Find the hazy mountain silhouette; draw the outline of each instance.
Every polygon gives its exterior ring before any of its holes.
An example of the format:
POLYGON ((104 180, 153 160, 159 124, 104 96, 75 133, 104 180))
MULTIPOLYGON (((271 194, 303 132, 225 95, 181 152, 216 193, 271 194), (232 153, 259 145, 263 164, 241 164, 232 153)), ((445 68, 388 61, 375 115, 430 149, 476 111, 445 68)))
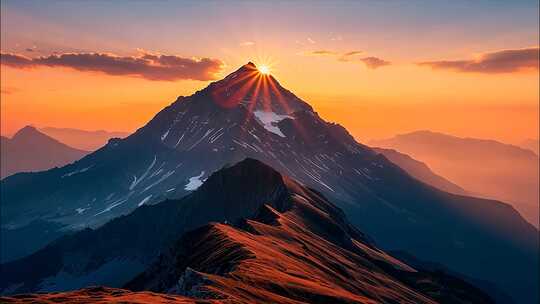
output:
POLYGON ((45 170, 66 165, 75 161, 81 158, 89 152, 73 148, 54 139, 40 132, 32 126, 26 126, 15 133, 13 138, 1 137, 1 169, 0 177, 2 178, 20 172, 32 172, 45 170))
POLYGON ((502 200, 511 204, 531 223, 538 227, 539 223, 539 157, 530 151, 513 145, 500 143, 496 141, 471 138, 461 138, 439 133, 427 131, 418 131, 411 133, 399 135, 385 140, 373 141, 369 144, 382 147, 391 148, 410 155, 416 159, 426 163, 438 173, 468 190, 476 195, 502 200))
MULTIPOLYGON (((207 177, 227 163, 235 163, 247 157, 259 159, 308 187, 321 192, 345 211, 351 223, 375 239, 381 248, 407 252, 424 261, 439 263, 456 272, 471 278, 493 282, 520 303, 536 303, 538 286, 538 245, 537 230, 529 224, 509 205, 495 201, 450 194, 419 181, 382 155, 359 143, 340 125, 323 121, 311 106, 280 85, 275 78, 258 73, 254 65, 249 63, 222 79, 188 97, 181 97, 158 113, 150 122, 125 139, 113 139, 105 146, 71 165, 39 173, 18 174, 1 181, 3 235, 14 233, 12 227, 31 227, 36 220, 62 224, 63 228, 54 232, 66 234, 89 227, 94 228, 142 206, 155 204, 167 199, 180 198, 198 188, 207 177)), ((16 247, 26 245, 28 254, 40 248, 31 237, 9 245, 16 247)), ((137 270, 136 266, 124 266, 120 269, 137 270)), ((143 246, 136 238, 131 246, 143 246)), ((51 268, 57 267, 56 262, 49 262, 51 268)), ((152 236, 162 233, 159 229, 152 236)))
MULTIPOLYGON (((310 189, 256 160, 248 159, 214 173, 198 190, 179 201, 168 201, 157 205, 140 208, 129 215, 115 220, 94 231, 88 230, 63 238, 29 257, 3 266, 2 287, 17 285, 16 291, 64 290, 98 284, 107 284, 117 287, 124 285, 131 290, 178 294, 195 298, 223 300, 228 303, 364 303, 373 301, 385 303, 494 303, 488 296, 465 282, 440 272, 428 272, 412 268, 382 251, 348 222, 343 212, 324 198, 319 192, 310 189), (139 265, 146 270, 131 280, 138 268, 131 265, 139 265), (121 273, 114 271, 114 263, 125 266, 121 273)), ((64 295, 66 302, 92 291, 84 290, 77 293, 64 295)), ((133 293, 133 299, 142 294, 133 293)), ((119 292, 127 300, 125 292, 119 292)))
POLYGON ((102 147, 112 138, 126 138, 130 133, 124 132, 113 132, 102 130, 90 131, 71 128, 64 128, 44 127, 38 129, 43 133, 64 143, 76 148, 88 151, 94 151, 102 147))
POLYGON ((433 172, 426 164, 415 159, 406 154, 397 151, 393 149, 373 148, 374 151, 382 154, 392 162, 403 169, 412 176, 421 181, 444 191, 456 194, 467 195, 467 193, 464 189, 433 172))

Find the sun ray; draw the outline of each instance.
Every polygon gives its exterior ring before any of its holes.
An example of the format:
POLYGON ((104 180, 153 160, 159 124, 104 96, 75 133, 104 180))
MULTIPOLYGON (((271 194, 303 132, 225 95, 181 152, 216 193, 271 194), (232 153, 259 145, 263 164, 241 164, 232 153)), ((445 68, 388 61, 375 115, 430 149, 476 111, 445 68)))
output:
POLYGON ((259 67, 258 65, 258 70, 261 74, 265 75, 269 75, 271 71, 270 72, 270 67, 266 65, 260 65, 259 67))
MULTIPOLYGON (((286 100, 281 93, 280 88, 279 90, 278 85, 274 78, 270 76, 269 78, 268 76, 268 82, 270 86, 272 91, 275 92, 278 101, 287 113, 291 113, 290 107, 287 102, 286 100)), ((307 136, 304 129, 303 128, 294 118, 292 121, 293 124, 300 134, 301 138, 307 139, 307 136)))
POLYGON ((269 77, 268 81, 270 88, 275 94, 279 103, 281 104, 287 113, 291 112, 290 111, 290 108, 288 104, 283 96, 280 91, 276 84, 276 82, 273 77, 269 77))
POLYGON ((223 107, 227 108, 231 107, 236 106, 239 102, 247 93, 254 82, 257 78, 257 73, 244 77, 245 82, 230 96, 229 96, 223 92, 230 88, 239 82, 234 82, 233 84, 229 84, 212 92, 212 95, 215 103, 223 107), (228 96, 224 98, 222 96, 228 96))
POLYGON ((272 101, 269 89, 268 81, 268 77, 264 77, 263 80, 262 90, 263 98, 262 106, 264 111, 271 111, 273 110, 271 104, 272 106, 272 101))

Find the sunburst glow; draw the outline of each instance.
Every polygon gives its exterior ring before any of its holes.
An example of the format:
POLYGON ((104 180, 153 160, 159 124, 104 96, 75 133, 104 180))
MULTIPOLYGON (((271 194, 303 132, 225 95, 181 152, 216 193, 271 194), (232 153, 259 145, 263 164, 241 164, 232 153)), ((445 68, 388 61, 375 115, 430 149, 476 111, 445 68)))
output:
POLYGON ((258 68, 259 72, 266 75, 270 74, 270 70, 269 66, 265 65, 260 65, 258 68))

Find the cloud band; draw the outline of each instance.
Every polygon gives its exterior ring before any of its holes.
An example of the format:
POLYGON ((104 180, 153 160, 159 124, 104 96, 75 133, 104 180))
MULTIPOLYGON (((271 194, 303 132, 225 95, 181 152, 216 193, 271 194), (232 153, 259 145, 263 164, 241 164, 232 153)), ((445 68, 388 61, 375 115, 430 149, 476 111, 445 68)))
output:
POLYGON ((1 53, 0 58, 1 64, 15 68, 33 68, 42 66, 51 67, 65 67, 74 69, 80 71, 89 71, 100 72, 111 75, 118 75, 140 77, 150 80, 165 81, 169 81, 189 79, 206 81, 216 79, 218 74, 223 68, 223 62, 217 59, 205 58, 198 59, 181 57, 173 55, 159 55, 144 53, 138 56, 119 56, 103 53, 69 53, 31 58, 19 54, 1 53))

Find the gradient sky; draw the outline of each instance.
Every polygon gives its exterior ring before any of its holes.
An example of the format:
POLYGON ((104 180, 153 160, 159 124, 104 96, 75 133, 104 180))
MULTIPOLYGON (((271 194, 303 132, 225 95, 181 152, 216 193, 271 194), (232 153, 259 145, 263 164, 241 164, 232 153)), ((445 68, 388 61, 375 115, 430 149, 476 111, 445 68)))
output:
POLYGON ((93 71, 75 70, 68 63, 56 64, 35 58, 67 53, 80 54, 103 53, 114 59, 118 57, 140 58, 141 54, 172 55, 182 58, 208 58, 224 64, 210 78, 220 78, 251 60, 258 64, 265 63, 272 65, 272 74, 286 87, 311 104, 325 119, 341 123, 360 141, 421 129, 427 129, 463 136, 490 138, 515 144, 527 138, 538 138, 539 84, 538 59, 529 57, 538 53, 539 38, 538 1, 286 1, 275 3, 236 1, 181 2, 175 1, 47 1, 1 1, 1 41, 2 61, 6 54, 24 56, 26 64, 1 65, 1 133, 11 134, 26 124, 46 126, 133 131, 144 124, 179 95, 189 95, 207 85, 210 80, 166 79, 149 79, 156 75, 110 75, 113 68, 92 66, 93 71))

